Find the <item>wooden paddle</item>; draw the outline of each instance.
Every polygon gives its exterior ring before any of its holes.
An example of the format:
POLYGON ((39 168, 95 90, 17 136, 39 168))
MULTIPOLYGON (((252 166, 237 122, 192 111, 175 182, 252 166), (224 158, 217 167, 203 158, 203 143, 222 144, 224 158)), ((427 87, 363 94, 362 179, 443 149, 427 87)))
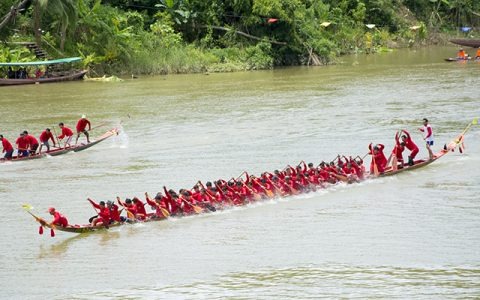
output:
POLYGON ((200 206, 195 205, 188 201, 184 198, 181 198, 182 202, 183 201, 189 205, 194 209, 195 213, 199 214, 203 212, 204 211, 203 208, 199 207, 200 206))
POLYGON ((56 126, 52 127, 54 132, 54 134, 56 138, 59 148, 61 148, 60 140, 59 139, 56 132, 55 127, 56 126))
POLYGON ((90 128, 91 129, 87 131, 91 131, 97 128, 105 126, 107 123, 105 122, 103 123, 101 123, 95 126, 90 128))

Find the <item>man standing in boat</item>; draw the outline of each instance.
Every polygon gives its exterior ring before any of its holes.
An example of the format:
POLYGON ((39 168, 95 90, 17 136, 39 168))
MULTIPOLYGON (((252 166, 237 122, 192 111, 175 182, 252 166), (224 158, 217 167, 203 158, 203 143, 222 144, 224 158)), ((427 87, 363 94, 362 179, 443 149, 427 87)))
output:
POLYGON ((66 137, 66 139, 64 144, 65 148, 69 146, 70 146, 71 141, 73 136, 73 131, 69 128, 65 126, 64 127, 64 123, 59 123, 59 126, 61 130, 61 135, 58 136, 59 139, 62 139, 66 137))
POLYGON ((414 163, 414 159, 417 154, 418 154, 419 150, 419 149, 415 143, 414 143, 409 134, 406 130, 402 130, 402 131, 404 134, 402 136, 402 140, 405 145, 405 147, 411 151, 410 155, 408 157, 408 163, 411 167, 414 163))
POLYGON ((434 142, 433 135, 433 131, 431 126, 428 121, 428 119, 424 118, 423 121, 423 128, 419 128, 420 131, 424 133, 424 135, 423 139, 425 140, 427 149, 428 150, 430 159, 434 158, 433 157, 433 154, 431 148, 429 147, 433 146, 434 142))
POLYGON ((52 143, 53 141, 53 146, 56 147, 56 144, 52 133, 50 132, 52 131, 48 128, 41 133, 41 134, 39 138, 41 145, 40 143, 39 153, 41 153, 42 147, 45 145, 47 149, 47 153, 48 152, 50 151, 50 147, 49 140, 51 139, 52 143))
POLYGON ((14 151, 13 147, 9 141, 1 135, 0 136, 0 140, 2 143, 3 148, 2 153, 5 153, 4 158, 8 160, 12 159, 13 151, 14 151))
POLYGON ((87 139, 87 143, 90 143, 89 139, 89 135, 88 131, 91 130, 91 124, 89 120, 87 118, 86 120, 86 115, 82 115, 81 119, 79 120, 78 121, 76 126, 77 134, 76 140, 75 144, 77 144, 79 138, 81 133, 84 133, 87 139), (87 124, 88 126, 88 130, 86 130, 87 124))

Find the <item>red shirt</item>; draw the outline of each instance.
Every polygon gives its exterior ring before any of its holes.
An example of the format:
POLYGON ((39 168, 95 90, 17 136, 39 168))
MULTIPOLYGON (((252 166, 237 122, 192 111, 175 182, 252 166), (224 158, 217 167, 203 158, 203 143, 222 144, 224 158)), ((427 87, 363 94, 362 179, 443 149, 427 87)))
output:
POLYGON ((84 131, 87 125, 88 125, 88 129, 89 131, 91 129, 91 125, 89 120, 81 118, 77 123, 76 127, 77 133, 82 132, 84 131))
POLYGON ((62 129, 62 134, 57 138, 63 139, 65 137, 69 137, 73 135, 73 131, 69 128, 64 126, 62 129))
POLYGON ((55 144, 55 141, 52 133, 51 132, 47 132, 45 129, 41 134, 39 138, 41 143, 46 142, 50 139, 52 140, 53 144, 55 144))
POLYGON ((31 135, 27 135, 25 138, 27 139, 30 146, 38 145, 39 144, 37 139, 33 136, 31 135))
POLYGON ((54 219, 52 223, 55 225, 59 225, 65 227, 69 226, 68 225, 68 221, 65 216, 64 216, 57 211, 54 214, 54 219))
MULTIPOLYGON (((418 146, 413 142, 408 132, 404 131, 405 134, 407 138, 406 138, 404 142, 405 142, 405 147, 410 150, 412 151, 414 150, 418 150, 418 146)), ((431 130, 429 133, 429 137, 431 134, 431 130)))
POLYGON ((11 144, 6 138, 2 138, 2 143, 3 149, 2 153, 3 152, 13 151, 13 148, 11 144))
POLYGON ((27 138, 21 136, 16 139, 16 142, 18 149, 25 150, 27 150, 29 146, 29 142, 27 138))
POLYGON ((120 214, 118 205, 115 204, 114 203, 110 209, 110 219, 117 222, 121 222, 120 214))
POLYGON ((140 200, 137 198, 136 202, 134 202, 134 206, 136 207, 136 210, 138 214, 142 214, 144 218, 146 215, 147 217, 146 209, 145 211, 144 203, 140 200))
POLYGON ((110 222, 110 209, 108 207, 104 207, 99 209, 98 215, 104 225, 108 225, 110 222))

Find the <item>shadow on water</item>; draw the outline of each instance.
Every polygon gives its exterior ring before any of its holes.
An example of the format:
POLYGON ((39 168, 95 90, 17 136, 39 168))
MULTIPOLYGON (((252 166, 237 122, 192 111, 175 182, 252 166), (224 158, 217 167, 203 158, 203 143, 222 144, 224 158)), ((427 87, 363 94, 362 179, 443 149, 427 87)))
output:
POLYGON ((84 240, 88 238, 92 238, 92 234, 93 235, 100 237, 99 242, 101 246, 110 244, 111 240, 116 239, 120 237, 120 232, 106 232, 94 232, 78 234, 72 237, 66 239, 60 242, 56 243, 47 246, 41 245, 39 250, 38 259, 41 259, 54 257, 58 257, 65 254, 69 250, 71 246, 82 240, 84 240))

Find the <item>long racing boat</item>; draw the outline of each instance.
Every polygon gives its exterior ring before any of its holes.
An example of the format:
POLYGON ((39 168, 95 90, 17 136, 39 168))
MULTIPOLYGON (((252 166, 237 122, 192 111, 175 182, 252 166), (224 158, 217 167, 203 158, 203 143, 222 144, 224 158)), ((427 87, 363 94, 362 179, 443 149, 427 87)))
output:
MULTIPOLYGON (((474 119, 464 130, 461 134, 444 146, 441 150, 434 154, 429 148, 429 158, 415 160, 413 165, 398 166, 395 161, 391 166, 387 167, 383 173, 375 174, 366 173, 364 179, 367 180, 389 176, 397 175, 404 172, 411 171, 427 166, 458 148, 462 154, 465 135, 471 127, 473 125, 477 124, 477 119, 474 119)), ((169 216, 166 214, 162 217, 152 217, 142 221, 136 220, 131 220, 128 222, 116 222, 112 223, 107 226, 101 225, 93 226, 89 224, 79 225, 69 225, 65 227, 53 225, 42 218, 36 215, 31 212, 32 208, 29 204, 24 204, 23 207, 40 225, 40 231, 43 232, 43 228, 48 228, 52 230, 52 236, 54 236, 53 230, 56 230, 79 234, 92 232, 100 230, 105 230, 113 227, 117 227, 126 224, 141 222, 147 222, 168 220, 169 216)), ((358 182, 357 180, 353 181, 349 180, 346 176, 337 175, 338 181, 339 182, 349 183, 358 182)), ((195 208, 195 214, 212 211, 215 211, 207 207, 203 208, 197 206, 198 210, 195 208)), ((254 201, 276 197, 280 195, 270 194, 267 193, 265 197, 252 199, 254 201)))
POLYGON ((82 143, 75 145, 59 148, 54 149, 40 153, 38 153, 28 156, 23 157, 13 156, 12 159, 8 160, 4 158, 0 158, 0 163, 5 162, 13 162, 29 160, 36 159, 44 158, 48 156, 56 156, 65 154, 69 152, 77 152, 82 151, 91 147, 119 133, 118 129, 114 128, 106 132, 95 140, 89 143, 82 143))

